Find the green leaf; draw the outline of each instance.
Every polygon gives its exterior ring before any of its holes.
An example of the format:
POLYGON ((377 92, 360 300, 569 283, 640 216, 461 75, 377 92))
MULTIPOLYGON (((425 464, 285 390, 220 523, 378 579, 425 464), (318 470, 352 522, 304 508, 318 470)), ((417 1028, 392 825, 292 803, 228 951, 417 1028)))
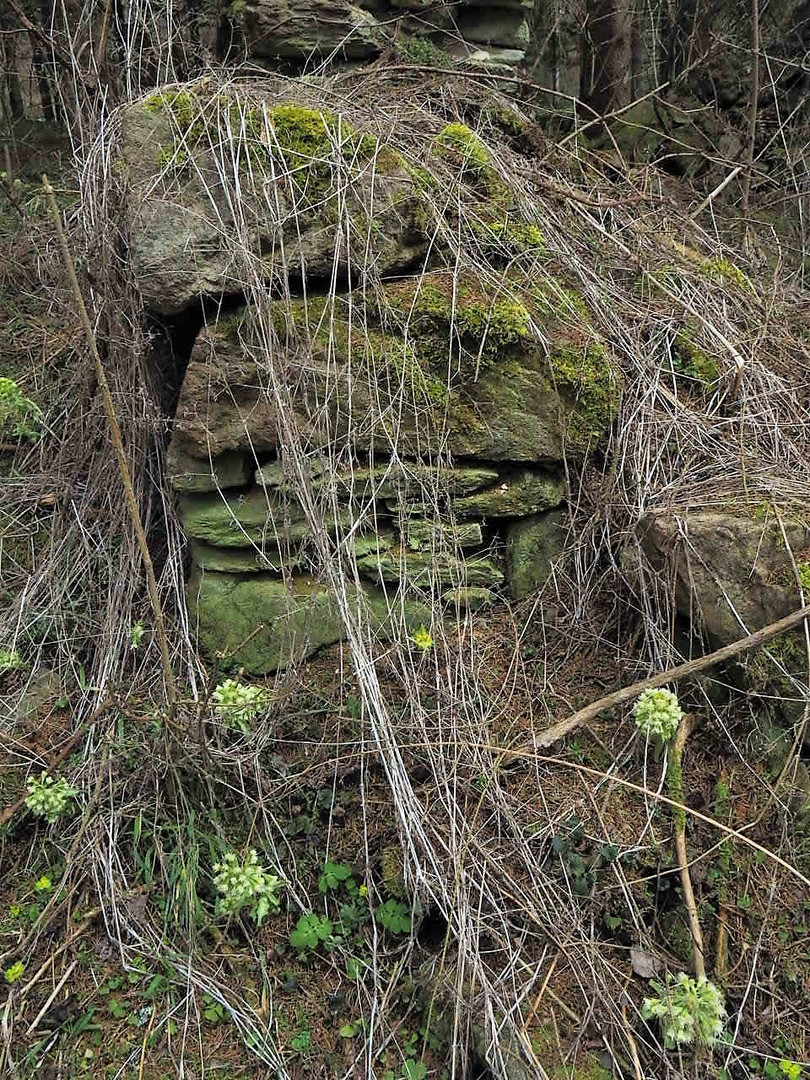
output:
POLYGON ((358 1029, 352 1022, 341 1026, 339 1032, 340 1037, 344 1039, 350 1039, 355 1037, 358 1029))
POLYGON ((409 909, 401 902, 389 898, 375 910, 375 919, 387 930, 395 934, 403 934, 410 933, 412 926, 412 922, 409 909))
POLYGON ((340 884, 351 877, 351 868, 344 864, 336 864, 330 861, 327 861, 319 878, 318 887, 322 893, 336 889, 340 884))
POLYGON ((295 928, 290 935, 290 941, 293 946, 300 951, 315 950, 320 942, 326 942, 332 934, 332 925, 330 919, 313 913, 300 916, 295 928))

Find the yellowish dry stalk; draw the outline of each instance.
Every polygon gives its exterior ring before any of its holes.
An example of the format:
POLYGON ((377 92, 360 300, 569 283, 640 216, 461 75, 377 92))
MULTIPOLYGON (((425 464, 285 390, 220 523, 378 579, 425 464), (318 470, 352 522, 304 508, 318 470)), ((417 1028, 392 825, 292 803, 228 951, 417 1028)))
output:
MULTIPOLYGON (((686 815, 680 807, 673 807, 673 813, 675 849, 679 867, 682 889, 688 916, 693 945, 693 965, 696 977, 705 976, 705 956, 703 939, 694 892, 689 871, 689 864, 686 843, 686 815)), ((682 775, 682 761, 686 743, 694 727, 695 719, 693 714, 686 713, 682 718, 669 750, 668 782, 671 797, 679 803, 683 804, 685 799, 682 775)))

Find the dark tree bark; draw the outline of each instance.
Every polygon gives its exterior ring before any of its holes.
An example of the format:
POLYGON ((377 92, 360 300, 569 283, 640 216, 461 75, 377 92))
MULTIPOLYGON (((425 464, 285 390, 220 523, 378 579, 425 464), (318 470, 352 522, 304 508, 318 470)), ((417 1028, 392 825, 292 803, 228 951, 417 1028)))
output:
POLYGON ((583 37, 580 97, 598 115, 603 116, 629 102, 632 55, 632 0, 588 0, 583 37))
POLYGON ((8 32, 2 34, 3 44, 3 57, 4 77, 11 119, 16 120, 22 118, 24 114, 24 103, 21 90, 19 75, 16 65, 16 36, 14 32, 18 28, 14 25, 10 16, 5 16, 0 21, 0 29, 8 32))

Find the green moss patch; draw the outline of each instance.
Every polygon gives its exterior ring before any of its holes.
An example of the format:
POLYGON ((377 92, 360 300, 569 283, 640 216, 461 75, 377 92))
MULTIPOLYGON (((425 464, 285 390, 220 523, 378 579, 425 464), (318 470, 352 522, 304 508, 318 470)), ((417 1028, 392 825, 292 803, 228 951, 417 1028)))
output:
POLYGON ((552 351, 550 361, 555 383, 570 405, 566 418, 569 442, 576 451, 584 451, 602 438, 617 414, 621 395, 621 384, 616 367, 602 344, 595 342, 583 346, 567 345, 552 351))
POLYGON ((717 360, 696 344, 691 327, 686 327, 677 332, 672 351, 672 362, 675 372, 708 386, 716 382, 719 377, 719 368, 717 360))

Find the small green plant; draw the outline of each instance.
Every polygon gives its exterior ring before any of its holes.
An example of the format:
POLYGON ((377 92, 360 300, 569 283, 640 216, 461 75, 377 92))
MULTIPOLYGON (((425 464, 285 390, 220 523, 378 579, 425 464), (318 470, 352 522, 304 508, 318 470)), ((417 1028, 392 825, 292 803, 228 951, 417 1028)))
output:
POLYGON ((434 643, 432 635, 424 625, 414 632, 411 639, 414 645, 421 651, 426 651, 430 649, 434 643))
POLYGON ((302 954, 315 951, 322 942, 327 947, 332 937, 332 923, 327 917, 312 913, 303 915, 299 918, 295 928, 290 935, 290 944, 302 954))
POLYGON ((660 996, 645 999, 642 1006, 642 1016, 646 1019, 659 1019, 665 1045, 669 1049, 694 1043, 710 1045, 717 1041, 722 1034, 726 1013, 722 992, 704 976, 694 979, 682 972, 675 976, 668 974, 665 984, 655 982, 651 984, 660 996))
POLYGON ((220 1023, 226 1020, 226 1012, 224 1006, 217 1000, 205 993, 203 995, 203 1015, 205 1019, 212 1023, 220 1023))
POLYGON ((212 697, 216 712, 225 726, 240 729, 245 736, 251 733, 250 723, 268 706, 268 692, 259 686, 241 684, 232 679, 227 679, 217 685, 212 697))
POLYGON ((70 786, 64 778, 56 780, 44 771, 38 780, 34 778, 30 778, 27 785, 29 793, 25 800, 26 807, 34 814, 45 818, 48 824, 53 824, 63 815, 67 814, 71 809, 71 802, 78 793, 78 789, 70 786))
POLYGON ((559 856, 573 894, 577 896, 587 896, 594 882, 594 876, 584 858, 576 848, 582 841, 584 833, 583 824, 579 818, 573 815, 565 822, 568 832, 555 835, 552 839, 552 851, 559 856))
POLYGON ((290 1048, 297 1053, 305 1053, 311 1049, 312 1038, 310 1028, 302 1028, 290 1039, 290 1048))
POLYGON ((252 848, 242 861, 235 852, 228 852, 219 863, 214 864, 214 884, 221 895, 217 904, 217 911, 236 916, 246 908, 258 927, 271 911, 277 911, 280 905, 279 891, 283 883, 281 879, 261 867, 256 850, 252 848))
POLYGON ((635 704, 633 714, 637 727, 646 735, 659 738, 666 743, 674 736, 683 715, 677 697, 671 690, 661 689, 648 689, 642 692, 635 704))
POLYGON ((19 653, 16 649, 0 648, 0 675, 23 668, 25 664, 19 653))
POLYGON ((139 621, 132 626, 130 630, 130 649, 137 651, 139 648, 146 631, 143 623, 139 621))
POLYGON ((387 930, 395 934, 405 934, 410 933, 412 926, 410 910, 404 903, 389 898, 375 909, 375 920, 387 930))
POLYGON ((4 979, 8 984, 12 984, 21 978, 25 970, 25 966, 22 962, 18 960, 4 971, 4 979))
POLYGON ((47 875, 42 875, 33 885, 35 892, 48 892, 52 890, 53 886, 52 879, 47 875))
POLYGON ((799 1062, 786 1059, 781 1059, 776 1066, 774 1062, 767 1062, 764 1071, 766 1076, 771 1076, 776 1080, 780 1080, 785 1077, 789 1080, 801 1080, 803 1071, 802 1066, 799 1062), (770 1065, 774 1067, 772 1073, 769 1070, 770 1065))
POLYGON ((709 279, 718 283, 730 282, 747 291, 754 292, 753 287, 744 272, 734 263, 720 255, 701 261, 700 268, 709 279))
POLYGON ((6 377, 0 377, 0 432, 9 431, 13 437, 34 440, 39 438, 41 411, 34 401, 24 395, 15 381, 6 377))
POLYGON ((343 883, 350 892, 356 892, 356 886, 352 878, 351 867, 345 864, 337 864, 327 860, 319 878, 318 885, 319 891, 323 893, 336 890, 343 883))

